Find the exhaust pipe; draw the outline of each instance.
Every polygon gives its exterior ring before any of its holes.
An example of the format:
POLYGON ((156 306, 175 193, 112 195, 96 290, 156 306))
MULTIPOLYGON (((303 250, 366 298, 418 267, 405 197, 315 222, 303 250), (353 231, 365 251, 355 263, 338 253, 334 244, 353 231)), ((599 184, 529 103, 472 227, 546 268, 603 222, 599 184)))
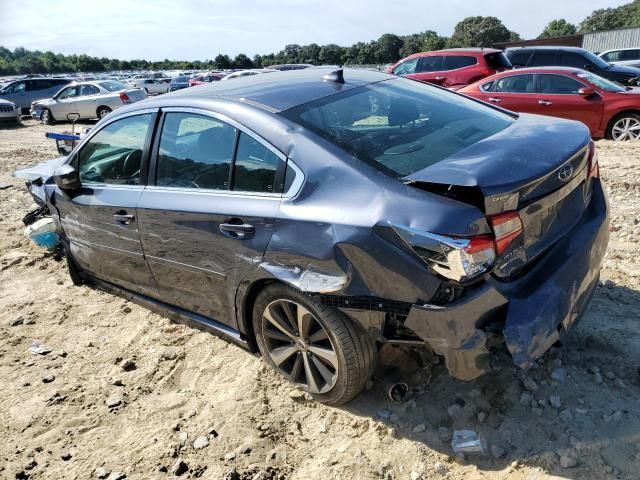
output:
POLYGON ((375 379, 379 382, 384 393, 391 401, 397 404, 402 403, 407 396, 409 392, 408 384, 403 382, 398 382, 393 380, 375 379))

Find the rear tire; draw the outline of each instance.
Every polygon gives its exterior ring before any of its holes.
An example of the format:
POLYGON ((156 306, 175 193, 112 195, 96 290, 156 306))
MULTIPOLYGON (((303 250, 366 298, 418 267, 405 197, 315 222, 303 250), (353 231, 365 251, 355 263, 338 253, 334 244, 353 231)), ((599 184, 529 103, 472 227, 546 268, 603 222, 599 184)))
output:
POLYGON ((640 114, 631 112, 623 112, 615 117, 611 120, 607 129, 607 138, 616 141, 640 140, 640 114))
POLYGON ((332 405, 342 404, 351 400, 360 393, 373 373, 376 355, 373 340, 337 309, 322 304, 314 298, 289 287, 277 284, 268 286, 257 295, 253 311, 253 326, 257 345, 266 362, 276 371, 298 387, 306 391, 317 401, 332 405))
POLYGON ((100 120, 113 111, 112 110, 112 109, 108 107, 104 106, 102 106, 97 109, 97 116, 100 120))

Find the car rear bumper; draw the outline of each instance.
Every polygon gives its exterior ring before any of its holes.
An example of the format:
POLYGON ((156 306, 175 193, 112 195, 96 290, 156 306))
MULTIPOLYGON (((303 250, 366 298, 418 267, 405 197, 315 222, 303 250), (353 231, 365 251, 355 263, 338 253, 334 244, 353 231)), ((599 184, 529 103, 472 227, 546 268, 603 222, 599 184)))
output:
POLYGON ((609 219, 606 195, 600 182, 598 178, 594 182, 592 199, 580 223, 564 238, 558 242, 538 260, 525 275, 513 281, 503 282, 493 278, 455 304, 444 308, 414 305, 404 324, 431 346, 437 354, 444 356, 450 375, 463 380, 471 380, 488 371, 490 355, 487 339, 493 334, 502 335, 516 365, 522 368, 527 368, 575 325, 587 308, 597 285, 600 267, 606 251, 609 235, 609 219))

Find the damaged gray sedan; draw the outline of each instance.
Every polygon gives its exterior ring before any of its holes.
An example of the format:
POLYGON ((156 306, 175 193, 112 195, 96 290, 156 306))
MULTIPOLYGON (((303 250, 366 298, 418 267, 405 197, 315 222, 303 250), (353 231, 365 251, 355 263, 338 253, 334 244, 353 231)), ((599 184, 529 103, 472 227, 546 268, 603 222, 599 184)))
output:
POLYGON ((586 127, 576 122, 504 111, 440 88, 376 72, 315 68, 246 78, 181 91, 123 107, 100 122, 69 156, 21 172, 38 203, 54 218, 74 283, 88 283, 131 299, 176 320, 222 336, 250 350, 259 351, 272 368, 320 401, 332 404, 348 402, 362 390, 374 369, 378 349, 385 344, 410 345, 442 356, 451 376, 468 381, 488 371, 494 349, 508 349, 516 365, 526 369, 578 321, 592 298, 608 239, 608 206, 598 171, 597 154, 586 127))

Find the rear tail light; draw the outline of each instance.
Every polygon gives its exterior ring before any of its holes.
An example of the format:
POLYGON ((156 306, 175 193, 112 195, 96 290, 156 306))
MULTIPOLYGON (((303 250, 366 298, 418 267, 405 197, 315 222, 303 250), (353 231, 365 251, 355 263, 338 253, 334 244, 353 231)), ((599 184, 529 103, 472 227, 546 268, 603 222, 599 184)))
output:
POLYGON ((126 104, 131 103, 131 99, 129 97, 125 92, 121 92, 119 96, 120 96, 121 101, 126 104))
POLYGON ((505 252, 508 247, 516 238, 522 234, 523 230, 523 225, 518 212, 512 211, 490 216, 488 218, 494 232, 496 253, 500 255, 505 252))
POLYGON ((592 139, 589 144, 588 171, 588 178, 599 177, 599 171, 598 156, 595 144, 592 139))

